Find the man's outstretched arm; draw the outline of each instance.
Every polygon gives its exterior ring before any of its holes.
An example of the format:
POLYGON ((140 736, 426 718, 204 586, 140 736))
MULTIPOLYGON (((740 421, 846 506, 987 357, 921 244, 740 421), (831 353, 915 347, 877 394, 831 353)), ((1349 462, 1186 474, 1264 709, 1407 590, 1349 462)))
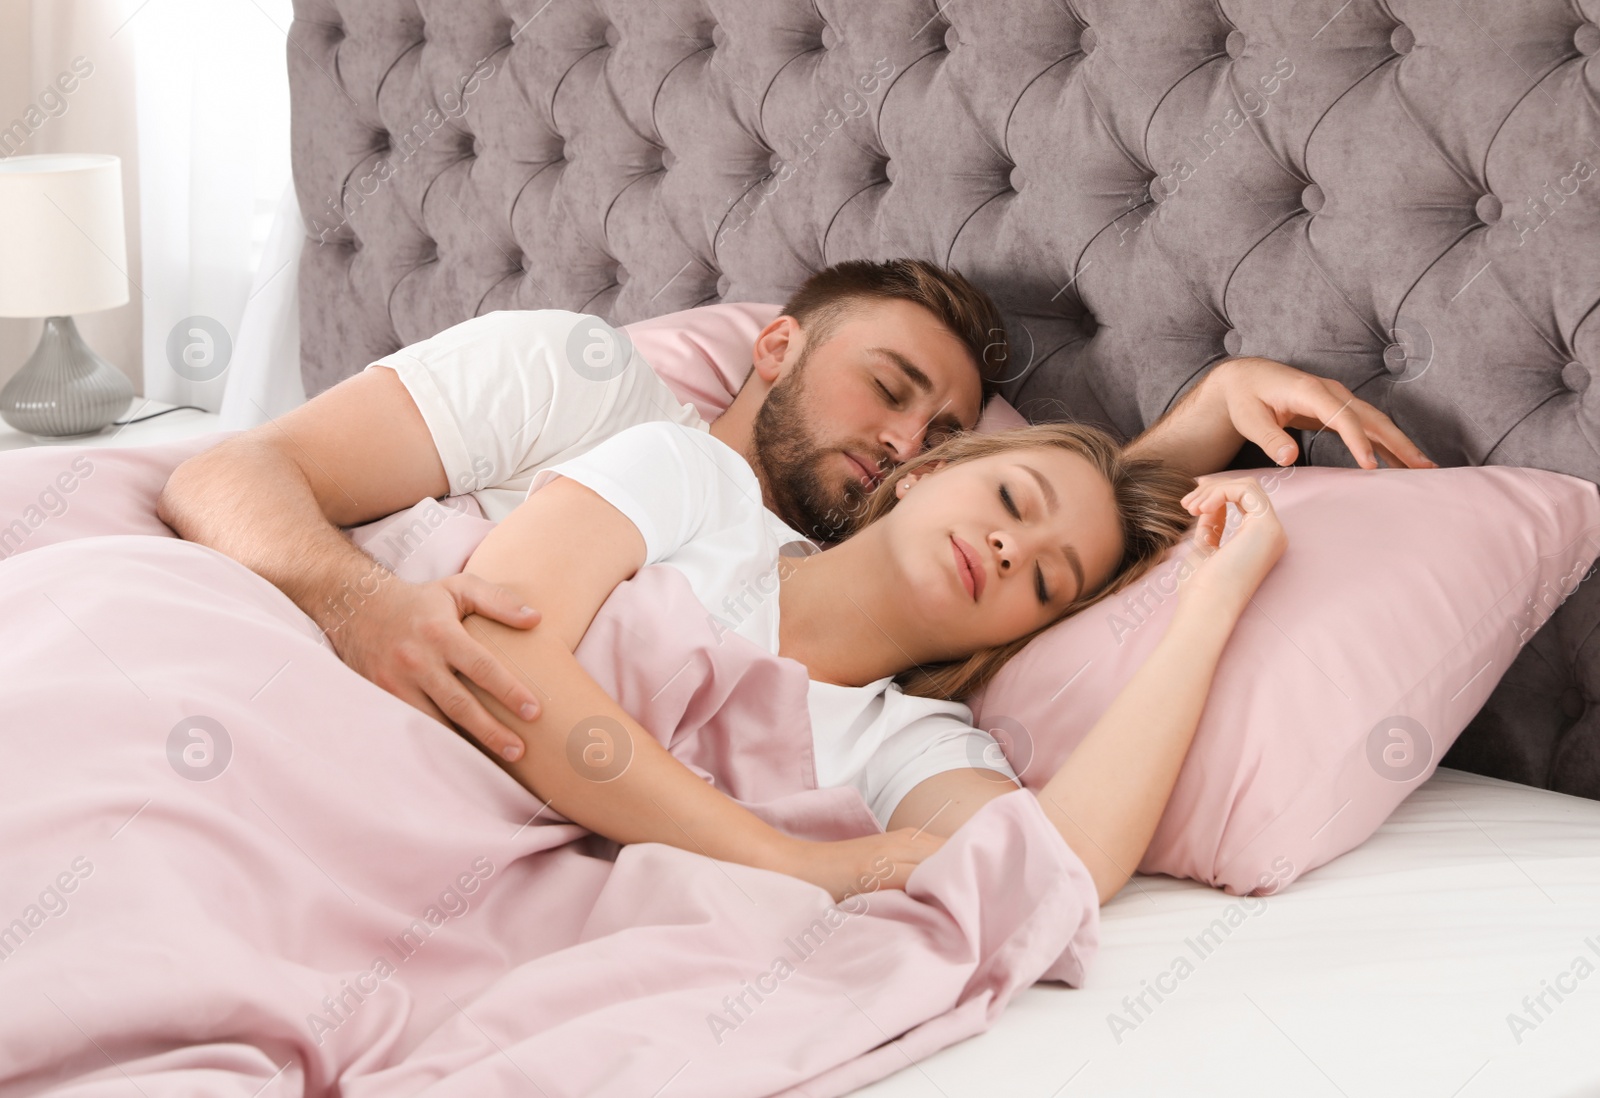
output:
POLYGON ((509 591, 465 573, 423 586, 401 581, 357 548, 339 528, 369 521, 449 492, 445 470, 424 419, 395 371, 384 368, 360 372, 279 419, 246 431, 184 462, 171 475, 158 500, 157 515, 183 538, 224 552, 275 584, 324 630, 341 658, 361 675, 444 723, 455 722, 498 755, 520 756, 522 741, 484 708, 455 675, 457 670, 514 711, 537 716, 536 697, 461 625, 469 612, 525 629, 539 618, 509 591))
POLYGON ((1185 394, 1169 412, 1125 447, 1126 457, 1153 457, 1196 477, 1224 470, 1247 441, 1254 443, 1281 466, 1295 462, 1299 446, 1285 428, 1331 430, 1340 435, 1362 468, 1377 468, 1380 455, 1390 467, 1437 467, 1382 411, 1355 396, 1343 384, 1263 358, 1237 358, 1219 364, 1185 394))

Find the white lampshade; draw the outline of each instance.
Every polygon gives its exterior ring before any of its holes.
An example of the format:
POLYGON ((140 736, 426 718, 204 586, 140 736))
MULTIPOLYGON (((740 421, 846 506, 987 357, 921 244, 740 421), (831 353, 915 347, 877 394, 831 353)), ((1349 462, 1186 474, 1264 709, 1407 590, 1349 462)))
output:
POLYGON ((22 156, 0 159, 0 317, 68 316, 121 306, 129 301, 120 158, 112 155, 65 154, 22 156))

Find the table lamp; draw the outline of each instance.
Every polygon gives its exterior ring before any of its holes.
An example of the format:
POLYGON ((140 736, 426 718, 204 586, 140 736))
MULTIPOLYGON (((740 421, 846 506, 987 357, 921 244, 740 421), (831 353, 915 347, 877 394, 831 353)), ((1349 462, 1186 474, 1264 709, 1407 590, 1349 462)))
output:
POLYGON ((0 158, 0 317, 43 317, 45 326, 39 345, 18 373, 0 391, 0 419, 32 435, 57 437, 91 434, 103 429, 125 411, 135 394, 129 378, 90 349, 77 330, 71 314, 109 309, 129 302, 120 159, 111 155, 59 154, 0 158))

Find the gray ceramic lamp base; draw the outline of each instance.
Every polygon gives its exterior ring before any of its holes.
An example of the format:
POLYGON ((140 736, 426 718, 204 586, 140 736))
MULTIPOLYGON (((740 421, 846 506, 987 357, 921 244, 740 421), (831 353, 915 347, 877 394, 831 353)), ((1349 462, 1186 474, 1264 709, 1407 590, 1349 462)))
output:
POLYGON ((18 430, 43 437, 67 437, 97 433, 124 413, 135 395, 131 381, 119 370, 100 357, 85 343, 70 316, 47 317, 39 345, 19 372, 0 391, 0 418, 18 430))

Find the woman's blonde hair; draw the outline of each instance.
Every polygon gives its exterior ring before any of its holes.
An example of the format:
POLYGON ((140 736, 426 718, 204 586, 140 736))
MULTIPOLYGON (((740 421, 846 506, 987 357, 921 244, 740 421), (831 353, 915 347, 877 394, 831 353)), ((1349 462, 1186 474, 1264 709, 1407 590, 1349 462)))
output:
POLYGON ((1121 523, 1123 554, 1109 581, 1067 605, 1057 619, 1013 641, 979 651, 964 659, 911 668, 895 678, 906 694, 941 699, 961 699, 977 692, 1037 635, 1056 623, 1127 587, 1149 571, 1186 534, 1195 519, 1182 506, 1181 499, 1198 484, 1194 478, 1158 460, 1123 456, 1120 445, 1105 431, 1087 424, 1046 422, 992 433, 963 432, 943 441, 896 468, 867 498, 851 529, 856 532, 890 512, 899 501, 894 488, 902 476, 920 472, 938 460, 950 465, 1026 448, 1057 447, 1082 456, 1102 474, 1110 486, 1121 523))

